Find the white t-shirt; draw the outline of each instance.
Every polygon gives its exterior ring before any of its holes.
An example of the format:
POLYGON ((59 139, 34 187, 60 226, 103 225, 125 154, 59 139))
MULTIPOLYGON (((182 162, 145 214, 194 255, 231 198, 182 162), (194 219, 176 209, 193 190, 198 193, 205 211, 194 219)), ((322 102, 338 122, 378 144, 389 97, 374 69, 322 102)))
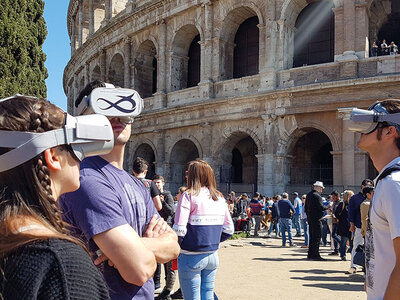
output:
MULTIPOLYGON (((383 179, 379 181, 374 194, 370 211, 370 217, 368 221, 366 237, 366 276, 368 300, 383 299, 391 273, 395 265, 396 260, 393 245, 393 240, 400 235, 400 171, 394 171, 383 179)), ((400 156, 385 166, 383 170, 389 167, 400 163, 400 156)))

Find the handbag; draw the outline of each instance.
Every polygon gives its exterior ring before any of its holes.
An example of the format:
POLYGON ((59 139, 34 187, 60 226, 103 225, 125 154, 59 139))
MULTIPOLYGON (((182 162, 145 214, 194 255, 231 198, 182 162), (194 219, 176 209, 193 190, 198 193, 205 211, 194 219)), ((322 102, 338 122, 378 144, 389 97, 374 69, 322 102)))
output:
POLYGON ((365 260, 364 245, 359 245, 356 250, 356 252, 353 259, 354 264, 361 266, 365 268, 365 260))

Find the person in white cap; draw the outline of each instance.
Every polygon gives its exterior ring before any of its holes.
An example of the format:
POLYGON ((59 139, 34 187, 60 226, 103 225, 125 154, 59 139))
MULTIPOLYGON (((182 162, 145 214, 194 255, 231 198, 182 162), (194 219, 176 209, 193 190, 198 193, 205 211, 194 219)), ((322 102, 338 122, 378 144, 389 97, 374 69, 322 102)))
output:
POLYGON ((324 211, 323 200, 320 194, 321 194, 324 188, 323 182, 317 180, 313 185, 313 189, 306 195, 305 210, 307 215, 309 226, 309 230, 310 238, 309 243, 308 254, 307 259, 321 261, 326 260, 320 256, 319 251, 319 247, 321 238, 322 228, 321 219, 323 216, 324 211))

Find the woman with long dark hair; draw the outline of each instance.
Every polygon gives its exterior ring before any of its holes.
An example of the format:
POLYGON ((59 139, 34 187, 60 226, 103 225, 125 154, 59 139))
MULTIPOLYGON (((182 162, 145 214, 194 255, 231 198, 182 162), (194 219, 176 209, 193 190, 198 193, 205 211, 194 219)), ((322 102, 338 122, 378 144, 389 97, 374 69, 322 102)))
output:
POLYGON ((234 229, 231 217, 225 200, 220 192, 216 188, 216 183, 213 171, 209 164, 203 160, 198 159, 189 163, 187 181, 188 189, 183 194, 179 201, 175 216, 175 223, 173 229, 177 232, 181 248, 181 252, 178 258, 178 268, 180 285, 185 300, 210 300, 214 299, 214 285, 216 272, 219 262, 217 251, 221 242, 229 238, 233 233, 234 229))
MULTIPOLYGON (((69 235, 61 216, 57 201, 61 194, 79 189, 79 162, 70 145, 60 145, 41 150, 40 144, 34 146, 42 152, 27 160, 8 168, 4 158, 20 146, 5 147, 4 139, 0 147, 0 159, 3 155, 0 166, 0 226, 0 299, 109 299, 108 290, 101 275, 93 264, 83 245, 76 239, 69 235)), ((0 101, 0 129, 4 134, 8 132, 11 140, 13 132, 36 133, 38 137, 46 132, 64 128, 67 116, 61 109, 47 101, 31 97, 15 96, 10 99, 0 101)), ((26 154, 20 153, 15 156, 16 161, 26 154)))

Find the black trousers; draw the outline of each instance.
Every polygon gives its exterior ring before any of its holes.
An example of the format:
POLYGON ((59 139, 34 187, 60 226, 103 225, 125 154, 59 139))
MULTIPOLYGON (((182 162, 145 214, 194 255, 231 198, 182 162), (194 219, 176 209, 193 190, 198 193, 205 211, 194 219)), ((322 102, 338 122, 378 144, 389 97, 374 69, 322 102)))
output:
POLYGON ((320 257, 319 250, 320 242, 322 234, 322 226, 321 221, 317 220, 312 220, 308 219, 309 227, 309 236, 310 234, 308 253, 308 258, 315 258, 320 257))

